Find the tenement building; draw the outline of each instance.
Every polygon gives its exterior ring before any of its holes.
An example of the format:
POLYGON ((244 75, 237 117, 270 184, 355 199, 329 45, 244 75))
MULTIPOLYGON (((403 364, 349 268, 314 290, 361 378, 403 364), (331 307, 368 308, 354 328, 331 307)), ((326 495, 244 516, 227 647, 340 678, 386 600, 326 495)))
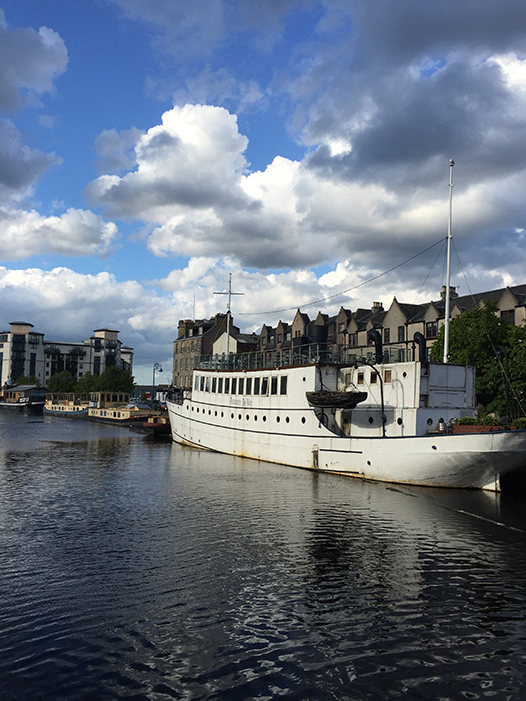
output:
MULTIPOLYGON (((445 320, 445 286, 439 299, 421 304, 400 303, 395 296, 387 310, 381 302, 374 302, 371 308, 358 308, 353 311, 341 307, 338 313, 332 317, 319 311, 313 319, 298 309, 291 323, 279 321, 275 328, 264 323, 256 343, 252 335, 245 335, 245 342, 230 343, 229 353, 235 353, 253 349, 260 354, 265 365, 283 366, 295 362, 309 362, 322 352, 339 354, 344 363, 361 358, 373 359, 377 352, 369 331, 375 330, 382 343, 384 357, 391 361, 413 360, 419 351, 414 339, 416 331, 425 338, 427 355, 445 320)), ((191 388, 191 371, 201 357, 225 352, 224 344, 217 341, 226 335, 226 315, 219 314, 209 320, 179 321, 179 337, 174 343, 174 385, 191 388)), ((490 300, 496 302, 497 314, 503 319, 518 326, 526 322, 526 284, 460 297, 454 288, 450 288, 450 317, 454 319, 465 311, 490 300)), ((231 336, 238 339, 242 337, 237 327, 231 325, 231 336)))

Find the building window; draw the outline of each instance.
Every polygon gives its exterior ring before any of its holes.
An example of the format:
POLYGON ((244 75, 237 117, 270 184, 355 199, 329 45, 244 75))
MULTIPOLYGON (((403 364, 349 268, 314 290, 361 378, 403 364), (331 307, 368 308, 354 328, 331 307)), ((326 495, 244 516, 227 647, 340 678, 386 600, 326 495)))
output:
POLYGON ((438 322, 435 321, 431 322, 427 322, 426 325, 426 338, 435 338, 437 334, 437 323, 438 322))
POLYGON ((390 328, 384 328, 384 343, 389 343, 390 341, 390 328))
POLYGON ((501 319, 509 322, 513 324, 515 324, 515 310, 513 309, 511 310, 501 311, 500 315, 501 319))
POLYGON ((282 343, 282 334, 279 334, 277 335, 278 343, 282 343))
POLYGON ((356 347, 357 345, 357 334, 355 333, 350 333, 349 336, 349 343, 351 347, 356 347))
POLYGON ((344 322, 340 322, 338 326, 338 329, 339 333, 344 333, 345 331, 345 324, 344 322))
POLYGON ((405 326, 399 326, 398 329, 398 341, 400 342, 404 342, 405 340, 405 326))
POLYGON ((230 392, 230 378, 225 378, 224 387, 224 392, 225 394, 229 394, 230 392))

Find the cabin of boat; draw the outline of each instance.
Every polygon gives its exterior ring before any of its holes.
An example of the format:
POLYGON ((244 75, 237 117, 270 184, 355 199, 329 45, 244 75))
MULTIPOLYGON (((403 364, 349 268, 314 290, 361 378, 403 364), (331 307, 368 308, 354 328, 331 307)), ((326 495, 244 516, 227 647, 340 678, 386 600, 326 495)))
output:
POLYGON ((42 414, 45 402, 45 389, 37 385, 8 385, 3 388, 0 398, 0 408, 15 410, 28 414, 42 414))
POLYGON ((109 423, 128 426, 142 425, 151 416, 159 415, 162 412, 152 410, 149 404, 135 399, 131 399, 129 393, 119 392, 100 392, 90 394, 90 404, 88 410, 88 420, 103 423, 109 423))
POLYGON ((90 399, 90 394, 68 393, 54 393, 46 397, 44 409, 44 415, 57 416, 68 418, 83 419, 87 418, 90 399))

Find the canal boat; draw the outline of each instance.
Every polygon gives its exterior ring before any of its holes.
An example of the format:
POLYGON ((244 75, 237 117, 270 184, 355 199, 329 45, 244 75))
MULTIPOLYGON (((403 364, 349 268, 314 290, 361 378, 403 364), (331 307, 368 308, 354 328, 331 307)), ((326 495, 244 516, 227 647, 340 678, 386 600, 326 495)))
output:
POLYGON ((88 409, 88 420, 101 423, 119 425, 127 427, 138 427, 143 425, 147 421, 149 417, 159 415, 161 411, 156 411, 152 410, 149 404, 138 399, 130 398, 129 393, 117 392, 101 392, 90 394, 90 405, 88 409))
POLYGON ((45 402, 45 389, 37 385, 8 385, 3 388, 0 397, 0 409, 5 409, 12 410, 31 415, 37 415, 42 414, 45 402))
POLYGON ((64 418, 81 419, 87 419, 89 404, 89 394, 65 393, 54 393, 46 398, 44 409, 44 415, 64 418))

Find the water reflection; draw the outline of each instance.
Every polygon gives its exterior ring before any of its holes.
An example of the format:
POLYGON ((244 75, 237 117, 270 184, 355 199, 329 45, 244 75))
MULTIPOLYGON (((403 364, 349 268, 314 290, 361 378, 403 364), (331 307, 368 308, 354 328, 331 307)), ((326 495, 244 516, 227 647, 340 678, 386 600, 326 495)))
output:
POLYGON ((521 698, 525 669, 524 621, 526 560, 524 512, 512 500, 482 493, 391 487, 144 441, 140 436, 121 429, 100 433, 97 425, 64 437, 57 426, 36 425, 24 438, 24 425, 11 432, 0 422, 3 448, 0 452, 0 697, 21 699, 54 698, 316 699, 475 698, 521 698))

